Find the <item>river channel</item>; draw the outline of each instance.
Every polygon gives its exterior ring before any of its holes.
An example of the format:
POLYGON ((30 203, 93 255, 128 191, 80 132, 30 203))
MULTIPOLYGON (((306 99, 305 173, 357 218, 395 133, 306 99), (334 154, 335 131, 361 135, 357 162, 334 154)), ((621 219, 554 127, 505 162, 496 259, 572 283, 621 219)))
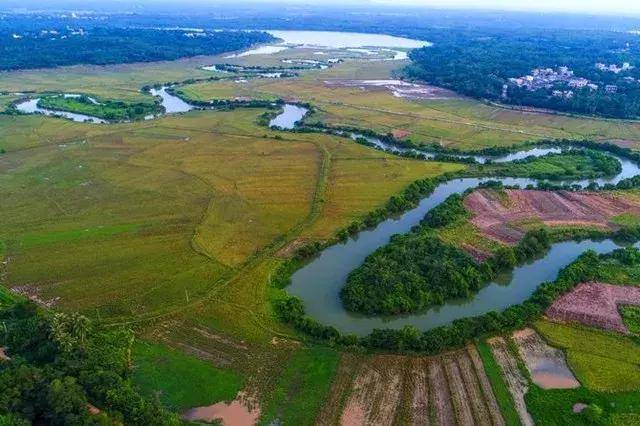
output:
MULTIPOLYGON (((349 273, 363 263, 367 256, 388 243, 393 235, 407 233, 422 220, 427 212, 441 203, 452 194, 461 193, 489 180, 498 180, 507 185, 517 185, 524 187, 530 184, 537 184, 538 180, 522 178, 487 178, 454 179, 438 185, 432 194, 422 199, 417 207, 395 218, 387 219, 372 229, 365 230, 344 242, 328 247, 309 263, 294 273, 287 291, 303 300, 307 315, 326 325, 334 326, 343 333, 352 333, 363 337, 375 329, 388 328, 397 329, 410 324, 423 331, 466 317, 479 315, 491 311, 501 311, 512 305, 521 303, 529 297, 541 283, 555 279, 559 271, 572 262, 587 249, 600 253, 610 252, 620 246, 610 239, 600 240, 570 241, 555 243, 544 256, 515 268, 482 288, 478 293, 466 299, 454 300, 418 313, 392 317, 366 316, 345 311, 340 296, 340 291, 345 284, 349 273)), ((626 159, 614 156, 622 165, 621 173, 613 177, 593 180, 599 184, 614 183, 640 174, 638 165, 626 159)), ((561 148, 535 148, 492 159, 497 162, 511 161, 531 155, 540 156, 552 152, 559 152, 561 148)), ((379 148, 397 151, 397 147, 387 146, 378 140, 376 144, 379 148)), ((564 182, 585 187, 591 180, 564 182)), ((476 157, 481 162, 485 162, 488 157, 476 157)))

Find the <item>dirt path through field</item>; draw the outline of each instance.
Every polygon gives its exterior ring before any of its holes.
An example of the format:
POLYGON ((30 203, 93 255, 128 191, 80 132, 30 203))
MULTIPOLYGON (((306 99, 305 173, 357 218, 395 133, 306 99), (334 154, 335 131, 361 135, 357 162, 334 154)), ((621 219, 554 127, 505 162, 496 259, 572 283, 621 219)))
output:
POLYGON ((444 369, 441 363, 436 359, 429 365, 428 378, 432 396, 431 402, 435 410, 436 415, 435 417, 437 425, 450 425, 455 424, 455 415, 444 369))
POLYGON ((523 426, 534 426, 533 420, 527 409, 524 397, 528 389, 528 383, 519 370, 516 360, 509 350, 506 340, 501 337, 495 337, 487 341, 491 348, 494 358, 501 368, 503 377, 513 398, 516 410, 518 413, 523 426))
POLYGON ((463 425, 469 425, 474 424, 474 418, 471 406, 471 397, 467 392, 466 386, 461 376, 456 360, 453 356, 445 356, 443 360, 444 369, 447 381, 448 381, 451 398, 456 416, 458 422, 463 425))
POLYGON ((411 391, 412 392, 411 405, 411 421, 413 426, 424 426, 429 425, 429 410, 430 406, 429 401, 430 392, 428 384, 428 377, 429 361, 423 358, 417 358, 412 360, 412 367, 410 371, 411 391))
POLYGON ((482 391, 478 382, 473 364, 467 353, 462 350, 457 358, 457 364, 472 408, 475 421, 479 424, 488 425, 492 424, 492 420, 482 391))
POLYGON ((467 347, 467 352, 472 363, 486 404, 493 423, 496 426, 503 426, 505 423, 491 385, 484 369, 484 366, 475 346, 471 345, 467 347))

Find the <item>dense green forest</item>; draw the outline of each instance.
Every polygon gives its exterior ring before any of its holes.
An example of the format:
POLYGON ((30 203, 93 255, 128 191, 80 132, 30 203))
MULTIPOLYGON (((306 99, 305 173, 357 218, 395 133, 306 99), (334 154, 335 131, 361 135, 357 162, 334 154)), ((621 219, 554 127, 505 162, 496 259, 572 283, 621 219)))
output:
POLYGON ((229 31, 202 31, 116 28, 93 28, 89 30, 63 28, 40 30, 25 30, 17 29, 0 31, 0 70, 7 70, 50 67, 79 64, 108 64, 170 60, 185 57, 201 55, 213 55, 225 52, 244 49, 254 44, 267 42, 273 40, 272 36, 263 32, 229 31))
POLYGON ((113 424, 154 425, 180 424, 176 416, 165 411, 157 401, 143 398, 131 381, 133 336, 132 331, 122 329, 102 330, 85 317, 77 314, 54 313, 42 309, 30 302, 22 300, 13 300, 6 290, 0 288, 0 348, 4 347, 4 355, 0 357, 0 425, 48 424, 53 425, 109 425, 113 424))
POLYGON ((623 118, 640 116, 640 37, 629 33, 605 31, 579 31, 522 29, 516 32, 494 29, 453 31, 448 35, 438 32, 434 34, 435 46, 414 50, 409 54, 413 62, 405 71, 408 77, 451 89, 465 95, 517 105, 548 108, 563 111, 623 118), (546 76, 534 80, 529 87, 520 86, 509 79, 532 75, 535 69, 551 69, 555 74, 560 67, 567 67, 573 74, 546 76), (599 69, 596 64, 603 64, 607 69, 599 69), (591 89, 586 83, 595 85, 591 89), (607 67, 614 65, 613 71, 607 67))
POLYGON ((463 196, 454 194, 427 214, 421 225, 408 234, 393 237, 390 243, 377 250, 366 258, 365 262, 350 274, 341 294, 345 307, 351 311, 369 314, 398 314, 418 311, 451 299, 468 297, 477 291, 500 271, 509 269, 517 264, 546 251, 550 245, 550 237, 545 229, 530 231, 516 247, 503 247, 491 258, 481 263, 477 262, 464 250, 441 241, 434 230, 465 219, 469 215, 463 205, 463 196))

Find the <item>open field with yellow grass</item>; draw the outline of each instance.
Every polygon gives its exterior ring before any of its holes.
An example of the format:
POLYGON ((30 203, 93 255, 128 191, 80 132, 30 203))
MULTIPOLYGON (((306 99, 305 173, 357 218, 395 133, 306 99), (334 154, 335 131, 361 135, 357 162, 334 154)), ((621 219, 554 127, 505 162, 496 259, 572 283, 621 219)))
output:
MULTIPOLYGON (((405 130, 409 132, 407 138, 417 143, 436 144, 452 148, 472 150, 495 146, 505 147, 543 139, 568 138, 606 140, 632 147, 640 147, 640 123, 629 121, 611 120, 536 112, 523 112, 464 98, 450 99, 412 100, 394 96, 389 90, 364 90, 359 87, 339 87, 326 85, 326 81, 389 79, 398 66, 388 61, 368 63, 348 61, 329 70, 307 71, 302 77, 294 79, 265 79, 251 81, 242 88, 243 95, 264 96, 268 94, 313 103, 319 111, 306 121, 311 122, 319 121, 333 126, 350 126, 369 129, 382 133, 388 133, 394 130, 405 130)), ((190 96, 210 96, 218 92, 226 93, 228 82, 206 82, 190 88, 190 96)))

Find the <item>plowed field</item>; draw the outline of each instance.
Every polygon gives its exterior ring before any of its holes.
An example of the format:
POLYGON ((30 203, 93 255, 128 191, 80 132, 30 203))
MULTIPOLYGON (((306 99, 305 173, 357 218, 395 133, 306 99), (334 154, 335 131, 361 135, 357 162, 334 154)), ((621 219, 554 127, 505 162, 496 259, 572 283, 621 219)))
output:
POLYGON ((598 283, 582 283, 573 290, 556 300, 546 313, 549 318, 564 321, 576 321, 586 325, 617 331, 623 333, 629 332, 622 319, 618 309, 620 304, 635 305, 640 305, 640 288, 627 286, 622 286, 598 283))
POLYGON ((481 189, 468 195, 464 201, 465 208, 472 213, 471 221, 485 236, 506 244, 516 244, 526 233, 528 224, 540 222, 550 226, 584 226, 615 229, 616 225, 611 222, 612 218, 624 213, 640 214, 640 201, 634 197, 623 197, 615 193, 525 190, 507 190, 499 194, 495 190, 481 189))

